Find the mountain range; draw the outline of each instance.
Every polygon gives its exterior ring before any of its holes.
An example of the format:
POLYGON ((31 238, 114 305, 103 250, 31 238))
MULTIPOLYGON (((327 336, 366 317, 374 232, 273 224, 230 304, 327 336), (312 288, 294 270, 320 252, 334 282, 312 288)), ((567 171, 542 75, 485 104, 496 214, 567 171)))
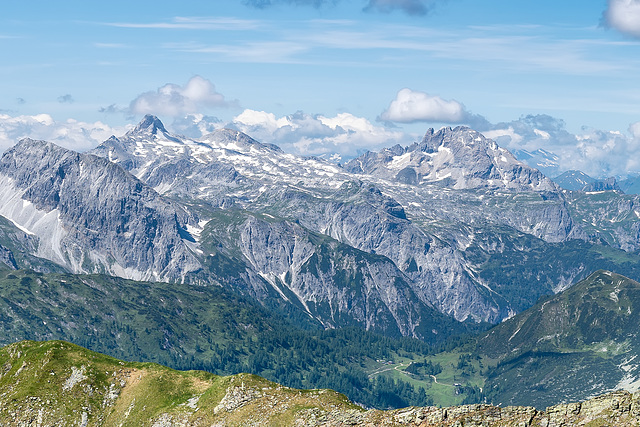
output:
MULTIPOLYGON (((614 267, 597 265, 603 243, 615 259, 628 257, 640 244, 637 196, 564 193, 550 179, 515 159, 509 152, 469 128, 430 130, 420 143, 362 155, 342 167, 314 158, 297 157, 234 130, 222 129, 196 140, 170 134, 156 117, 147 116, 123 137, 112 137, 87 154, 75 153, 42 141, 23 140, 4 154, 0 162, 3 204, 0 213, 18 229, 5 232, 36 243, 12 249, 14 258, 36 257, 74 273, 105 273, 131 279, 228 286, 267 305, 300 312, 311 321, 329 327, 356 325, 383 332, 431 339, 427 325, 434 309, 459 321, 499 322, 532 305, 541 295, 557 292, 596 269, 614 267), (553 251, 559 267, 536 277, 526 288, 513 282, 510 270, 495 271, 495 258, 529 259, 532 246, 539 252, 553 251), (557 244, 582 245, 594 255, 578 261, 557 244)), ((513 267, 531 280, 533 270, 545 270, 525 260, 513 267)), ((633 267, 620 272, 640 279, 633 267)))
MULTIPOLYGON (((3 322, 9 340, 30 338, 69 339, 102 351, 128 350, 116 356, 142 358, 167 351, 162 362, 178 367, 197 367, 209 354, 218 356, 231 347, 240 354, 232 366, 252 366, 261 373, 260 355, 245 350, 251 340, 262 340, 250 330, 282 331, 299 328, 308 332, 352 328, 395 338, 412 337, 432 347, 413 352, 399 345, 384 344, 403 362, 429 355, 451 337, 477 333, 499 323, 483 340, 490 343, 495 333, 503 337, 490 348, 447 347, 461 368, 450 367, 453 385, 456 375, 466 376, 471 388, 458 390, 462 396, 490 399, 495 402, 523 403, 502 381, 511 381, 515 372, 529 372, 545 360, 571 360, 579 353, 588 373, 604 360, 580 347, 551 349, 511 347, 505 332, 542 298, 565 295, 571 285, 602 269, 640 280, 640 198, 608 187, 568 191, 479 133, 466 127, 430 129, 420 142, 367 153, 340 166, 318 158, 294 156, 233 129, 220 129, 197 140, 169 133, 157 117, 148 116, 123 136, 113 136, 88 153, 77 153, 44 141, 24 139, 4 153, 0 161, 0 257, 7 284, 3 322), (232 323, 230 335, 221 337, 193 326, 210 305, 230 308, 229 297, 257 320, 232 323), (162 322, 166 309, 179 314, 162 322), (134 339, 142 323, 149 332, 134 339), (468 361, 467 351, 480 356, 479 361, 468 361), (564 355, 555 359, 540 359, 548 353, 564 355), (78 318, 61 320, 68 310, 78 318), (94 347, 105 337, 108 348, 94 347), (201 343, 193 336, 210 337, 201 343)), ((599 380, 593 392, 604 392, 625 381, 635 384, 635 364, 616 359, 612 363, 628 367, 629 382, 619 370, 611 369, 611 381, 599 380)), ((425 377, 409 381, 421 387, 430 387, 426 360, 412 368, 425 377)), ((534 380, 518 385, 517 392, 543 387, 534 380)), ((560 396, 547 394, 526 404, 546 404, 560 396)), ((289 378, 289 385, 308 386, 309 377, 289 378)), ((377 358, 369 354, 358 361, 371 368, 377 358)), ((265 362, 267 374, 276 376, 277 368, 265 362)), ((221 320, 211 320, 209 328, 220 328, 221 320)), ((585 389, 567 395, 585 398, 585 389)), ((634 348, 631 340, 620 348, 634 348)), ((621 335, 608 341, 623 342, 621 335)))

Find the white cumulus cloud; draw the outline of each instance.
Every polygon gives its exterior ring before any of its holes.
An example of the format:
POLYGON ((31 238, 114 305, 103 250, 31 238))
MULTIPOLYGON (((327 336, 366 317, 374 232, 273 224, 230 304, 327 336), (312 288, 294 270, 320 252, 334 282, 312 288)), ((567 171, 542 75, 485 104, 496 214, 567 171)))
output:
POLYGON ((427 122, 458 123, 463 122, 467 116, 464 106, 460 103, 454 100, 445 100, 438 96, 433 96, 423 92, 412 90, 408 88, 404 88, 399 91, 396 97, 390 104, 387 110, 382 113, 380 117, 382 120, 402 123, 427 122))
POLYGON ((108 138, 112 135, 121 135, 127 132, 127 127, 112 127, 99 121, 90 123, 70 119, 63 121, 57 121, 47 114, 12 116, 0 113, 0 151, 4 151, 17 143, 20 139, 27 138, 49 141, 61 146, 77 151, 83 151, 93 148, 108 138))
POLYGON ((608 0, 607 8, 604 15, 607 25, 625 34, 635 37, 640 38, 640 0, 608 0))
POLYGON ((238 101, 227 101, 223 95, 217 92, 213 83, 203 77, 195 75, 183 86, 169 83, 159 88, 155 91, 146 92, 140 95, 130 103, 130 112, 137 115, 148 114, 152 114, 162 116, 179 117, 187 114, 199 112, 210 108, 234 106, 238 101))

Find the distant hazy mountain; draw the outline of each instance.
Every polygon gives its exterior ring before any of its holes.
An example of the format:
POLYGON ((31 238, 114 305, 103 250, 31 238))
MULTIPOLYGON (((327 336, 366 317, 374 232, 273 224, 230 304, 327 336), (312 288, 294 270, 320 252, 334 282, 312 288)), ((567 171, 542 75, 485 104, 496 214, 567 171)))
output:
POLYGON ((564 189, 574 191, 580 191, 586 186, 596 181, 597 180, 582 172, 577 170, 569 170, 554 178, 553 179, 554 182, 564 189))
POLYGON ((618 185, 623 192, 627 194, 640 194, 640 176, 630 176, 626 178, 618 181, 618 185))
POLYGON ((550 177, 558 175, 559 171, 560 171, 559 156, 553 153, 543 149, 538 149, 531 151, 520 149, 516 149, 511 152, 517 159, 525 163, 531 167, 537 169, 547 176, 550 177))
POLYGON ((613 177, 601 180, 595 179, 580 171, 574 170, 569 170, 553 179, 554 182, 564 189, 572 191, 597 192, 598 191, 617 191, 622 192, 621 188, 618 184, 617 180, 613 177))

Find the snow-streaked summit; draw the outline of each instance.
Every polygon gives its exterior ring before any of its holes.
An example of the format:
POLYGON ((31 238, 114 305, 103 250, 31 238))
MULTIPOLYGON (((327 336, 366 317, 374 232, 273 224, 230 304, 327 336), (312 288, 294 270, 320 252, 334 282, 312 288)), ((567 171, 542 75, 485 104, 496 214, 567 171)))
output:
POLYGON ((297 156, 285 153, 276 145, 262 143, 237 130, 231 129, 218 129, 198 139, 168 133, 158 118, 148 115, 133 129, 123 136, 110 138, 90 152, 118 164, 154 188, 160 193, 178 195, 187 193, 192 197, 203 198, 215 204, 224 204, 229 197, 240 199, 259 197, 264 185, 299 185, 334 189, 352 177, 339 166, 318 158, 297 156))
POLYGON ((429 129, 420 143, 415 143, 407 147, 396 146, 382 150, 377 153, 368 152, 346 164, 345 168, 353 173, 366 174, 408 184, 416 185, 437 183, 443 186, 456 189, 485 188, 505 189, 519 191, 557 191, 554 183, 538 171, 517 160, 507 149, 498 146, 493 140, 485 138, 482 134, 469 128, 460 126, 453 129, 446 127, 436 131, 429 129))

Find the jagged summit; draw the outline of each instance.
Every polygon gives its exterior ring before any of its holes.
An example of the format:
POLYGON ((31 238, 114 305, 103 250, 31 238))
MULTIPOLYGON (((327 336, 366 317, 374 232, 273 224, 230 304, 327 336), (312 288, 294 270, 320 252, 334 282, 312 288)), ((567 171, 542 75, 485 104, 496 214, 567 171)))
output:
POLYGON ((436 132, 433 128, 429 128, 426 132, 420 144, 415 144, 407 148, 407 150, 418 149, 424 152, 432 153, 437 151, 440 146, 449 147, 462 144, 463 146, 472 145, 478 148, 483 149, 490 147, 496 149, 497 145, 494 141, 486 138, 479 132, 465 126, 459 126, 454 128, 448 127, 443 127, 436 132))
POLYGON ((479 132, 464 126, 453 128, 445 127, 437 131, 429 129, 420 143, 416 143, 404 148, 397 146, 382 150, 377 153, 368 152, 346 164, 344 168, 353 173, 366 174, 411 185, 434 183, 447 187, 458 189, 483 188, 501 188, 519 191, 554 191, 558 189, 553 182, 538 171, 517 160, 509 151, 499 146, 492 140, 485 137, 479 132))
POLYGON ((163 133, 168 133, 162 122, 158 117, 153 115, 147 114, 136 127, 128 132, 127 135, 132 135, 144 133, 156 135, 159 131, 163 133))
POLYGON ((68 151, 68 150, 53 143, 48 141, 42 140, 37 140, 30 138, 24 138, 19 140, 17 144, 16 144, 5 152, 12 151, 16 151, 20 152, 26 150, 40 149, 61 150, 68 151))

